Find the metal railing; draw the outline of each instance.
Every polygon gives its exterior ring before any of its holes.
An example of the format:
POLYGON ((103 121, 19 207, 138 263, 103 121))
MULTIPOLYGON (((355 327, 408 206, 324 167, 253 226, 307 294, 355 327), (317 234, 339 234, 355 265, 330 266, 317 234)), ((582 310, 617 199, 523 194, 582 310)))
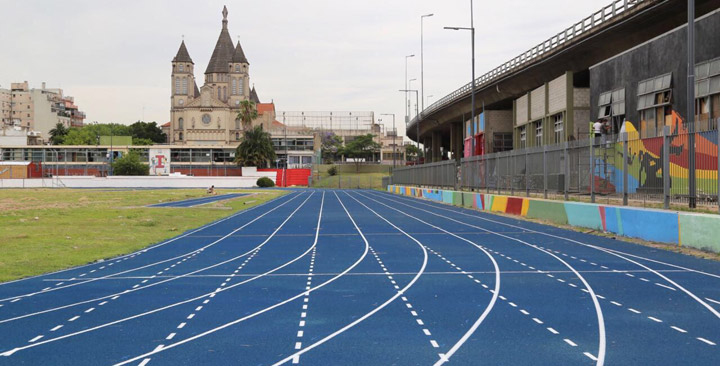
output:
POLYGON ((621 204, 646 205, 669 208, 670 204, 688 204, 693 193, 689 191, 689 176, 695 175, 697 189, 694 195, 698 205, 710 206, 717 205, 720 200, 720 182, 718 178, 718 164, 720 131, 716 129, 695 133, 696 149, 696 171, 689 171, 689 152, 688 143, 690 134, 681 130, 672 131, 667 126, 659 137, 640 138, 636 132, 625 135, 580 140, 554 145, 547 145, 465 158, 457 165, 454 160, 395 169, 391 180, 392 184, 467 190, 490 193, 554 198, 586 200, 590 202, 603 201, 607 203, 621 204))
MULTIPOLYGON (((666 0, 614 0, 608 5, 577 23, 537 45, 479 77, 475 81, 477 90, 492 84, 502 77, 550 55, 558 52, 587 37, 592 33, 611 26, 622 16, 629 16, 640 5, 648 4, 649 6, 666 0)), ((459 100, 470 95, 472 88, 472 82, 468 83, 433 103, 414 117, 408 126, 408 130, 412 130, 421 116, 426 116, 459 100)))

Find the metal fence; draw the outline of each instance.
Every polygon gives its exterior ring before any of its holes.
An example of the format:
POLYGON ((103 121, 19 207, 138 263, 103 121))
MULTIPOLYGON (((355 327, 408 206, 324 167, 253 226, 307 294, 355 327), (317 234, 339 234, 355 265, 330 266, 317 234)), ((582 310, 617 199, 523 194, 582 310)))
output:
POLYGON ((617 136, 605 136, 601 138, 577 140, 562 144, 541 146, 465 158, 458 164, 454 160, 395 169, 392 178, 392 184, 450 188, 501 194, 536 196, 547 198, 579 199, 585 195, 590 203, 601 199, 607 202, 628 205, 630 201, 638 201, 642 204, 669 207, 670 203, 681 204, 690 203, 693 195, 697 205, 713 206, 718 204, 720 189, 718 178, 718 164, 720 133, 717 129, 694 133, 695 147, 695 170, 690 170, 690 133, 672 132, 667 126, 660 137, 640 138, 636 131, 617 136), (690 179, 693 175, 696 183, 695 195, 690 191, 690 179))

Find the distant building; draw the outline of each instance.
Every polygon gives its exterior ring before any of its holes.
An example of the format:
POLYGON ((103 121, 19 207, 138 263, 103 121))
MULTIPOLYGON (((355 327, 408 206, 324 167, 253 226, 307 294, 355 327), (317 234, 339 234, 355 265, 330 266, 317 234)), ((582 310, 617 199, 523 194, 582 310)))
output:
POLYGON ((62 89, 48 89, 43 81, 41 89, 30 88, 28 82, 12 83, 10 89, 0 89, 0 104, 2 119, 2 132, 0 135, 6 136, 11 135, 17 135, 17 131, 23 130, 33 142, 48 142, 50 132, 59 122, 68 127, 83 127, 85 116, 74 103, 74 97, 64 95, 62 89))
POLYGON ((275 107, 273 103, 261 103, 254 86, 250 88, 249 71, 249 62, 239 42, 235 46, 228 30, 227 10, 224 6, 221 32, 205 72, 204 86, 198 88, 195 77, 194 64, 183 40, 172 62, 171 87, 171 123, 163 128, 168 136, 168 143, 194 145, 225 145, 236 144, 240 139, 244 130, 241 120, 236 118, 241 109, 241 102, 247 100, 254 102, 260 116, 252 122, 253 126, 261 125, 268 130, 275 119, 275 107))

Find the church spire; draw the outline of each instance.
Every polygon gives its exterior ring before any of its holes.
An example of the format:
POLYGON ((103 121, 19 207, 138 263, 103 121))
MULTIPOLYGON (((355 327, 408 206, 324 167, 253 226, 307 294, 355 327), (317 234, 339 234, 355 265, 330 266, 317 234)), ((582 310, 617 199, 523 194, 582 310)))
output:
POLYGON ((183 39, 181 43, 180 47, 176 55, 173 59, 173 62, 187 62, 192 63, 194 64, 190 56, 183 39))
POLYGON ((228 20, 227 19, 228 11, 226 6, 224 6, 223 9, 222 13, 223 17, 222 23, 223 25, 223 29, 227 29, 228 20))

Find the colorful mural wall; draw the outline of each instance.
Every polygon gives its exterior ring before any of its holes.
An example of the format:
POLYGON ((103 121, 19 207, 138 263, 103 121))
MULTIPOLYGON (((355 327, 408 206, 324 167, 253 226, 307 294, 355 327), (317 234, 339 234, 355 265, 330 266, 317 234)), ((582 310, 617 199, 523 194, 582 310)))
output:
MULTIPOLYGON (((595 150, 595 167, 594 176, 596 191, 623 193, 623 160, 628 159, 628 193, 639 193, 662 194, 663 180, 663 137, 657 137, 641 139, 639 132, 631 122, 625 122, 624 127, 628 135, 628 157, 624 156, 624 148, 622 142, 601 146, 595 150)), ((671 132, 669 152, 671 194, 676 195, 688 194, 689 158, 688 144, 689 136, 687 126, 679 115, 673 110, 671 117, 671 132)), ((717 195, 718 163, 718 135, 716 130, 696 133, 696 178, 699 197, 717 195)))
POLYGON ((720 215, 697 214, 680 212, 573 202, 568 202, 467 192, 432 189, 425 189, 390 185, 388 191, 395 194, 424 199, 489 212, 496 212, 549 221, 554 223, 592 229, 624 236, 659 242, 674 244, 720 253, 720 243, 717 239, 720 235, 720 215))

